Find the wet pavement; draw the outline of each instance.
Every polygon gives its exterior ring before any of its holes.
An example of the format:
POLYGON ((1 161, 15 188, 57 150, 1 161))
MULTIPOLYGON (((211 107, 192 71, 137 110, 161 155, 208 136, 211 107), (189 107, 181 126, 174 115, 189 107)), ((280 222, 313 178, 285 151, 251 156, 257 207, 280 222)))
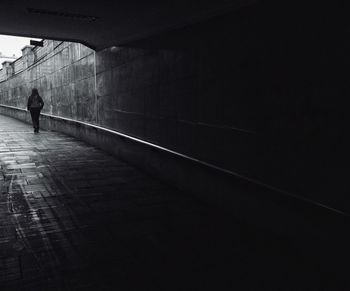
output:
POLYGON ((46 131, 34 135, 31 126, 11 118, 0 115, 0 290, 234 290, 319 290, 325 286, 322 270, 283 240, 272 235, 244 226, 228 214, 207 205, 188 194, 184 193, 85 143, 61 133, 46 131))

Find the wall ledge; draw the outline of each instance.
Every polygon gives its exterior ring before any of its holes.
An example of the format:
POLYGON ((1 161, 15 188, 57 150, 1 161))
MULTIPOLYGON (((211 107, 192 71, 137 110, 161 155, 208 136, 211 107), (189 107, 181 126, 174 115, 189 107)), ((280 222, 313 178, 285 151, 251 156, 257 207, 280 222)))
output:
MULTIPOLYGON (((317 202, 291 193, 277 188, 261 182, 257 180, 252 179, 229 170, 201 160, 192 157, 172 150, 144 140, 123 133, 115 130, 104 127, 99 126, 95 124, 64 117, 54 115, 45 113, 41 113, 41 117, 42 116, 49 119, 58 120, 78 125, 83 126, 89 127, 102 132, 118 136, 143 145, 175 156, 184 159, 202 166, 207 167, 222 174, 230 175, 233 177, 239 178, 266 188, 286 196, 297 199, 306 203, 314 204, 315 206, 327 209, 330 211, 338 213, 350 217, 350 215, 342 211, 317 202)), ((27 112, 27 110, 22 108, 1 104, 0 103, 0 107, 2 107, 20 111, 27 112)))
MULTIPOLYGON (((335 240, 350 243, 345 238, 346 228, 349 224, 349 214, 320 204, 314 201, 304 199, 250 179, 227 170, 137 138, 120 132, 89 123, 43 113, 41 117, 42 128, 60 132, 73 136, 97 147, 145 171, 149 174, 162 179, 178 188, 195 195, 201 200, 221 208, 244 222, 258 226, 283 235, 298 242, 312 251, 321 250, 312 243, 308 246, 303 238, 308 237, 310 242, 318 241, 321 248, 335 240)), ((30 115, 25 109, 0 104, 0 113, 29 123, 31 122, 30 115)))

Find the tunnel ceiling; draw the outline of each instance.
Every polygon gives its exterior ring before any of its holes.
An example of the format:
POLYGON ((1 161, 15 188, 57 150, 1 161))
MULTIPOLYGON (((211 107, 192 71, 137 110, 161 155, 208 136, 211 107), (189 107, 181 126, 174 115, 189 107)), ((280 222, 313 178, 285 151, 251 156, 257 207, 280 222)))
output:
POLYGON ((15 0, 1 1, 0 34, 5 34, 62 40, 79 41, 97 50, 116 45, 121 45, 131 41, 139 39, 170 29, 193 23, 241 6, 252 0, 212 0, 198 1, 194 4, 187 0, 154 0, 150 1, 134 0, 123 0, 115 1, 101 0, 92 2, 84 1, 61 0, 57 1, 15 0))

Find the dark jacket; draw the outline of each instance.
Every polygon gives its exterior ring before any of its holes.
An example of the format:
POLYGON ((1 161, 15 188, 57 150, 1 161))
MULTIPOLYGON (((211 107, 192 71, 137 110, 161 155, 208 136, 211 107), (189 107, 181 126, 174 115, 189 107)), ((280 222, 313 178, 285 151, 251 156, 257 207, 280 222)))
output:
POLYGON ((29 110, 34 109, 38 109, 42 110, 42 109, 44 105, 43 99, 38 95, 32 95, 28 97, 27 109, 29 110), (34 99, 37 98, 36 100, 34 99), (35 102, 36 101, 38 102, 35 102))

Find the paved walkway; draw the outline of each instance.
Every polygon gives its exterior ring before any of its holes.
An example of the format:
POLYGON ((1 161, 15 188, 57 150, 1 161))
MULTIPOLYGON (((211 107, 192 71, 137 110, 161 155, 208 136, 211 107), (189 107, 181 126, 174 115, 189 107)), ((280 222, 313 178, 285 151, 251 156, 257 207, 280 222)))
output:
POLYGON ((44 131, 37 135, 33 134, 31 126, 0 115, 0 290, 192 290, 229 290, 238 286, 238 290, 318 290, 320 280, 314 266, 309 266, 282 241, 254 231, 248 230, 232 218, 169 186, 146 175, 134 168, 91 146, 60 133, 44 131))

